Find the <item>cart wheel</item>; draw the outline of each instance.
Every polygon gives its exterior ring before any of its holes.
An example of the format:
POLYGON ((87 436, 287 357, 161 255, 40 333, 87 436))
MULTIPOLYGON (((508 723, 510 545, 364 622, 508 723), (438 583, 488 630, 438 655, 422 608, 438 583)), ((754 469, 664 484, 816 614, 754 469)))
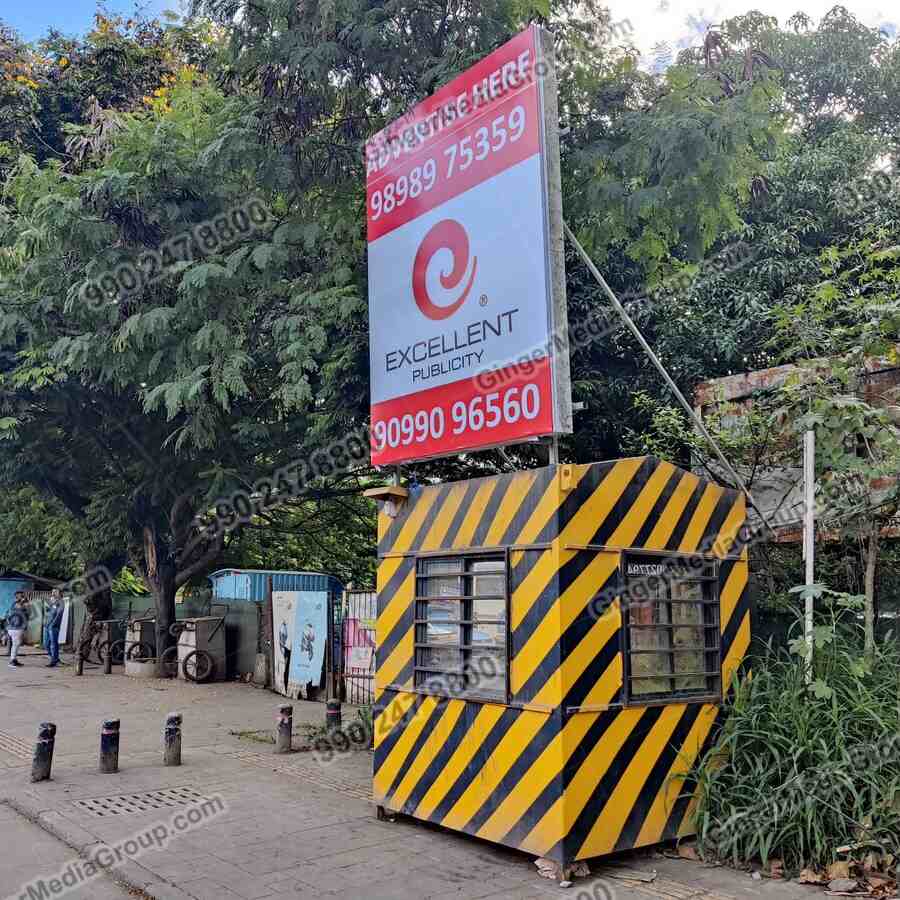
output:
MULTIPOLYGON (((123 664, 125 656, 125 640, 117 640, 111 643, 110 649, 112 657, 112 664, 119 665, 123 664)), ((106 653, 106 646, 104 646, 103 652, 106 653)))
POLYGON ((177 639, 185 627, 185 622, 176 621, 171 624, 169 628, 169 632, 171 636, 177 639))
POLYGON ((178 645, 173 645, 165 649, 160 657, 160 674, 164 677, 173 678, 177 676, 178 666, 178 645))
POLYGON ((112 659, 112 664, 120 665, 124 662, 125 654, 125 642, 122 640, 116 640, 111 643, 107 641, 102 641, 97 644, 93 652, 95 653, 97 661, 100 665, 104 664, 107 651, 111 647, 112 659))
POLYGON ((150 659, 154 657, 154 649, 149 644, 141 642, 136 642, 129 645, 125 654, 127 659, 133 661, 135 660, 150 659))
POLYGON ((87 657, 88 661, 102 665, 104 661, 105 650, 107 642, 105 641, 96 641, 91 644, 87 657))
POLYGON ((202 650, 193 650, 186 656, 182 665, 182 670, 185 678, 193 682, 202 683, 208 679, 211 675, 213 670, 213 661, 210 655, 206 652, 202 650))
POLYGON ((85 656, 85 661, 96 664, 103 665, 106 642, 96 637, 91 643, 85 656))

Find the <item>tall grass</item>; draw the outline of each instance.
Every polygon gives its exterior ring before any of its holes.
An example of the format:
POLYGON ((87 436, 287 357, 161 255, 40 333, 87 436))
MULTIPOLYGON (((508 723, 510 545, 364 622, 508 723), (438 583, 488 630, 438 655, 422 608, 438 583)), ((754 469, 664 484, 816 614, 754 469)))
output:
MULTIPOLYGON (((793 641, 792 651, 769 652, 754 660, 752 676, 735 686, 718 741, 694 768, 699 788, 697 819, 698 840, 702 854, 740 864, 755 860, 783 859, 787 873, 807 867, 822 867, 835 860, 839 846, 857 845, 859 858, 869 851, 900 854, 900 644, 889 634, 869 661, 862 656, 862 638, 854 616, 836 610, 828 624, 817 626, 813 685, 807 685, 802 641, 793 641)), ((833 603, 839 596, 825 590, 822 599, 833 603)))

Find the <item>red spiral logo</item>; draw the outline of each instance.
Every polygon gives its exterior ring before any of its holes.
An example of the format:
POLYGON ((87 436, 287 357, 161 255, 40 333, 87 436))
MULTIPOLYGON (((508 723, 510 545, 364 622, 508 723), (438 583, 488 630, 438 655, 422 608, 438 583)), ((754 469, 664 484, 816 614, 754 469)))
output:
POLYGON ((477 269, 477 258, 472 259, 471 274, 458 299, 448 305, 437 305, 429 296, 427 282, 428 267, 435 254, 442 249, 449 249, 454 257, 451 272, 441 272, 440 279, 442 287, 448 291, 456 289, 463 280, 469 267, 470 252, 468 235, 462 225, 455 220, 445 219, 434 225, 424 238, 416 254, 413 270, 413 293, 417 306, 424 315, 433 320, 443 320, 455 313, 464 303, 472 287, 477 269))

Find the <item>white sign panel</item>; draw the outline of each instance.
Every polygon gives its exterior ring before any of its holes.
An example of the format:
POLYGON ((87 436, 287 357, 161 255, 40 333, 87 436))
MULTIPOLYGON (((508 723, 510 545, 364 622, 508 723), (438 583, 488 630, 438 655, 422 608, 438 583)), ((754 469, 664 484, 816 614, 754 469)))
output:
POLYGON ((533 26, 477 64, 374 138, 367 146, 372 459, 379 466, 514 442, 571 430, 559 181, 556 131, 545 127, 547 96, 556 110, 552 61, 542 57, 543 33, 533 26))

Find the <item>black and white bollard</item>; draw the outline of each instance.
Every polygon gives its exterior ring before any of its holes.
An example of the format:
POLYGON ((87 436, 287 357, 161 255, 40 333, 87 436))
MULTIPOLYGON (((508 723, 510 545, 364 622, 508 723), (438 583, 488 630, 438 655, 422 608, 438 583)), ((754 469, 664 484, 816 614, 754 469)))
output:
POLYGON ((101 732, 99 767, 100 773, 109 774, 118 772, 119 741, 120 733, 120 719, 104 720, 101 732))
POLYGON ((331 699, 326 701, 326 727, 329 732, 336 731, 341 729, 341 702, 337 699, 331 699))
POLYGON ((182 720, 181 714, 175 713, 171 713, 167 715, 164 733, 164 765, 169 766, 181 766, 181 748, 182 734, 181 730, 182 720))
POLYGON ((50 779, 53 755, 55 743, 56 724, 46 722, 40 724, 37 741, 34 752, 31 776, 31 782, 38 782, 50 779))
POLYGON ((277 717, 277 724, 275 748, 275 753, 290 753, 292 744, 292 723, 293 709, 292 705, 281 705, 279 708, 279 713, 277 717))

